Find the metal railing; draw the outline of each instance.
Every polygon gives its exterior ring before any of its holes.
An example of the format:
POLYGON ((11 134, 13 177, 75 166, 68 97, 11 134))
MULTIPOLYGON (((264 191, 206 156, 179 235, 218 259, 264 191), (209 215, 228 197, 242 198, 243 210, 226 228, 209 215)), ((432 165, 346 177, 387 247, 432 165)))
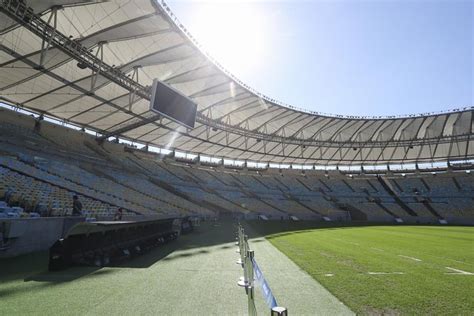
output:
POLYGON ((255 288, 256 286, 260 287, 263 297, 269 308, 272 316, 288 316, 288 312, 286 308, 277 305, 277 302, 255 259, 254 251, 250 249, 247 235, 245 235, 244 228, 239 224, 237 230, 236 244, 240 247, 235 251, 240 254, 240 256, 236 263, 241 265, 243 269, 243 275, 237 283, 240 286, 245 288, 246 293, 248 300, 248 315, 252 316, 256 316, 257 312, 255 304, 255 288))

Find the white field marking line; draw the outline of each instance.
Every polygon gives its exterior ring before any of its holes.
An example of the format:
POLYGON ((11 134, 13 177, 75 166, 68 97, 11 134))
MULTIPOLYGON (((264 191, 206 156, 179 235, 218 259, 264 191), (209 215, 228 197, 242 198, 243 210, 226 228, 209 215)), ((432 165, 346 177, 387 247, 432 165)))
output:
POLYGON ((465 262, 449 258, 440 256, 433 255, 425 252, 421 252, 422 255, 426 257, 426 256, 434 258, 442 259, 447 260, 458 263, 466 265, 473 265, 473 263, 465 262))
POLYGON ((331 273, 327 273, 328 274, 324 274, 326 275, 324 276, 331 277, 335 275, 331 273))
POLYGON ((367 274, 372 275, 402 275, 406 273, 402 272, 367 272, 367 274))
POLYGON ((348 241, 336 238, 331 238, 340 242, 342 242, 348 244, 356 245, 358 246, 361 244, 354 242, 348 241))
MULTIPOLYGON (((447 260, 458 263, 466 265, 473 265, 473 263, 466 262, 453 259, 445 257, 439 256, 438 256, 424 252, 421 252, 422 255, 426 257, 426 256, 434 258, 442 259, 447 260)), ((376 248, 371 248, 374 249, 376 248)))
POLYGON ((384 250, 379 248, 371 247, 371 249, 382 252, 384 252, 384 250))
POLYGON ((434 257, 436 258, 443 259, 451 261, 458 263, 464 264, 467 265, 473 265, 472 263, 466 262, 461 261, 449 258, 437 256, 431 255, 428 254, 428 256, 434 257))
POLYGON ((419 262, 423 261, 422 260, 417 258, 403 255, 399 255, 397 256, 409 259, 419 262))
POLYGON ((454 272, 450 272, 444 274, 459 275, 474 275, 474 273, 461 270, 449 267, 447 267, 445 268, 453 271, 456 271, 454 272))

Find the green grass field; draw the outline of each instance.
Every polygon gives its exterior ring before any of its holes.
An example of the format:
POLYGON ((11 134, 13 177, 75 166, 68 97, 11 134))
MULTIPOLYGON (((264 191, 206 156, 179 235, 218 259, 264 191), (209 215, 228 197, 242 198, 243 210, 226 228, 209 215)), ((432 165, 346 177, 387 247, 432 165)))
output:
MULTIPOLYGON (((288 307, 291 315, 315 315, 315 310, 324 315, 337 314, 334 303, 323 298, 322 292, 302 281, 302 273, 307 281, 314 282, 296 266, 284 264, 285 257, 261 237, 266 236, 269 241, 355 312, 359 314, 414 315, 426 314, 449 315, 474 315, 474 275, 468 273, 474 273, 474 227, 384 226, 348 227, 314 227, 322 223, 308 222, 264 222, 258 221, 246 226, 246 231, 251 237, 250 245, 256 250, 256 257, 279 302, 288 307)), ((243 290, 235 284, 242 273, 241 267, 235 264, 235 227, 233 223, 220 223, 216 225, 205 224, 194 233, 115 267, 74 267, 60 272, 47 272, 47 252, 0 260, 0 315, 218 315, 245 315, 247 299, 243 290)), ((265 304, 258 290, 260 314, 266 315, 265 304)))
POLYGON ((113 267, 98 268, 78 266, 56 272, 47 272, 48 252, 35 253, 10 259, 0 259, 0 315, 164 315, 223 315, 227 313, 235 316, 245 310, 246 298, 242 290, 236 284, 242 268, 235 264, 236 256, 234 242, 235 235, 233 224, 215 226, 205 225, 192 234, 181 236, 178 240, 155 249, 141 256, 113 267))
POLYGON ((359 314, 380 314, 395 315, 400 314, 474 315, 474 227, 387 226, 323 228, 299 231, 291 231, 267 236, 270 242, 354 311, 359 314))

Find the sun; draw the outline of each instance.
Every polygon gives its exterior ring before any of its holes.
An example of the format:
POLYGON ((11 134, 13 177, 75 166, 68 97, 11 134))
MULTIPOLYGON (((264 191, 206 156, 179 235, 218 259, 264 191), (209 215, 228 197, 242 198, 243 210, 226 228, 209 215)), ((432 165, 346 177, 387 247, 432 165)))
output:
POLYGON ((192 34, 202 46, 203 50, 231 72, 244 73, 257 69, 259 64, 263 62, 266 54, 268 53, 270 32, 267 32, 268 18, 257 5, 251 3, 223 2, 216 1, 214 2, 206 2, 199 6, 199 9, 192 12, 192 25, 190 28, 192 34))

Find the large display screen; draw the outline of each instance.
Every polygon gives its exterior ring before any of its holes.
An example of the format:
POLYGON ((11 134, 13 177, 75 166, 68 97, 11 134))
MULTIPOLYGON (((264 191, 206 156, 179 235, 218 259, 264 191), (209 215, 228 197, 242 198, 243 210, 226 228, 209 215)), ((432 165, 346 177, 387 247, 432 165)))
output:
POLYGON ((194 128, 197 109, 197 104, 189 98, 166 84, 155 79, 152 88, 152 95, 150 103, 150 109, 155 112, 159 113, 172 120, 189 128, 194 128))

